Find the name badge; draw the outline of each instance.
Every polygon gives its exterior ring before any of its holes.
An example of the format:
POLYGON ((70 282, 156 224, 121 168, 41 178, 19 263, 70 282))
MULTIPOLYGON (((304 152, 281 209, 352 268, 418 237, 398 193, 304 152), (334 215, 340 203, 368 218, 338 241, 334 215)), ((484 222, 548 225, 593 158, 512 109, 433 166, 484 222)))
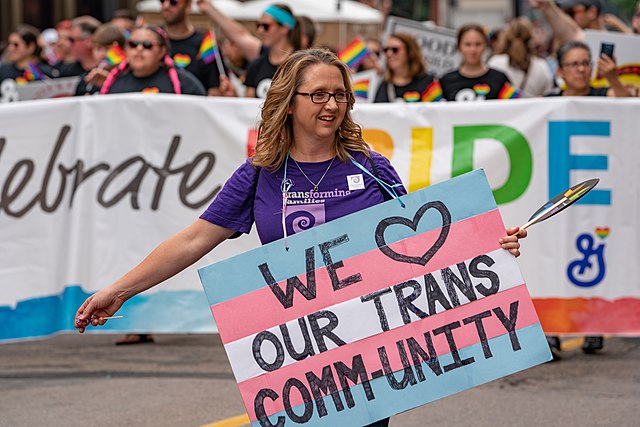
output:
POLYGON ((358 174, 354 175, 348 175, 347 178, 348 187, 350 191, 357 190, 365 189, 364 181, 363 176, 362 174, 358 174))

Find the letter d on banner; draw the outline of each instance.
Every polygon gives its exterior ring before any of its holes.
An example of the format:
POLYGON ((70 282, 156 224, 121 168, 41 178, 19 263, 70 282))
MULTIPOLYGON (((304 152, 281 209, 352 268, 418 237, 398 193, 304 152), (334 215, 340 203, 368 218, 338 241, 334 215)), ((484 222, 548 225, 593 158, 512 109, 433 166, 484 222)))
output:
POLYGON ((510 161, 508 178, 503 186, 492 191, 497 204, 502 204, 510 202, 521 196, 528 186, 532 175, 532 153, 527 141, 521 133, 511 127, 500 125, 473 125, 471 126, 454 126, 454 142, 452 166, 452 177, 458 176, 473 170, 473 150, 476 139, 493 139, 503 144, 507 151, 510 161))

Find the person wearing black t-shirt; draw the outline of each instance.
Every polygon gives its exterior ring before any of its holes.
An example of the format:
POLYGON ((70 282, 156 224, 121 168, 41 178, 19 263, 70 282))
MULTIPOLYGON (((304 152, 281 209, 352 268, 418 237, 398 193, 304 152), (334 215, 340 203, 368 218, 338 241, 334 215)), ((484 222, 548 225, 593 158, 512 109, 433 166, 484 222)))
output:
POLYGON ((374 101, 375 103, 390 102, 423 102, 438 101, 442 99, 441 93, 436 87, 433 76, 426 72, 426 65, 419 47, 414 37, 406 33, 396 33, 390 36, 384 49, 386 57, 386 67, 384 79, 378 89, 374 101))
POLYGON ((217 94, 216 91, 220 85, 219 72, 214 60, 207 63, 200 59, 199 54, 200 50, 205 34, 196 32, 194 26, 189 22, 188 15, 191 9, 191 0, 165 0, 161 2, 161 13, 165 23, 171 47, 172 54, 172 58, 176 67, 184 69, 195 75, 205 88, 211 94, 217 94))
POLYGON ((246 97, 264 98, 270 86, 272 78, 278 66, 294 51, 301 47, 300 26, 289 7, 281 4, 268 6, 261 15, 258 25, 258 33, 262 41, 262 46, 267 50, 255 60, 250 63, 247 69, 245 84, 247 88, 246 97))
POLYGON ((41 49, 38 43, 39 32, 36 28, 26 25, 21 25, 13 32, 9 34, 7 46, 7 62, 0 66, 0 82, 6 79, 10 79, 15 80, 17 84, 25 84, 31 81, 46 79, 52 77, 52 68, 41 58, 41 49))
POLYGON ((510 99, 519 97, 519 92, 511 84, 508 78, 504 73, 487 67, 483 61, 483 56, 488 44, 486 36, 482 27, 476 24, 466 24, 458 31, 457 45, 462 58, 462 63, 458 69, 448 73, 440 78, 440 84, 443 96, 447 101, 478 101, 490 99, 510 99))
POLYGON ((206 91, 200 82, 188 71, 175 67, 169 55, 169 49, 168 38, 165 32, 160 28, 152 26, 144 26, 135 28, 126 44, 127 59, 110 72, 101 90, 100 94, 109 94, 133 92, 156 93, 169 93, 199 95, 206 96, 206 91))

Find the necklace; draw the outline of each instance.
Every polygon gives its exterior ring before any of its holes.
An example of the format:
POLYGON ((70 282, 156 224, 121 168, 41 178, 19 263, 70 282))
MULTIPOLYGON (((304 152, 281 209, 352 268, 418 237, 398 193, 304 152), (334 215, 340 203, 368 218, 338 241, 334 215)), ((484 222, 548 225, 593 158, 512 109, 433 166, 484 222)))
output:
POLYGON ((318 192, 318 187, 328 172, 332 165, 335 159, 335 155, 329 164, 327 168, 317 183, 314 183, 306 174, 302 169, 296 160, 292 158, 297 167, 306 179, 312 184, 314 192, 318 192))

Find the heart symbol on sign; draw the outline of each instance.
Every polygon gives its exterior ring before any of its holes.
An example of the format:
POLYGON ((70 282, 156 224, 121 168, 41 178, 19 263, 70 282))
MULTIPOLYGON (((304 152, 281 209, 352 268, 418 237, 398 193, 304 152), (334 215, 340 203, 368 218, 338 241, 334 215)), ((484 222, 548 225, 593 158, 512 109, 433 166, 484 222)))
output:
POLYGON ((375 238, 377 246, 385 255, 394 260, 406 263, 414 263, 424 266, 435 254, 443 245, 448 235, 451 223, 451 214, 443 202, 439 201, 431 201, 420 207, 414 216, 413 220, 403 217, 396 216, 383 219, 377 226, 375 232, 375 238), (431 247, 422 256, 413 256, 399 253, 391 249, 387 244, 384 238, 385 229, 392 225, 403 225, 411 228, 412 230, 417 231, 417 227, 421 219, 429 209, 434 209, 438 211, 442 218, 442 227, 439 236, 431 247))
POLYGON ((600 237, 602 239, 606 238, 609 234, 610 231, 609 227, 596 227, 595 231, 599 238, 600 237))

